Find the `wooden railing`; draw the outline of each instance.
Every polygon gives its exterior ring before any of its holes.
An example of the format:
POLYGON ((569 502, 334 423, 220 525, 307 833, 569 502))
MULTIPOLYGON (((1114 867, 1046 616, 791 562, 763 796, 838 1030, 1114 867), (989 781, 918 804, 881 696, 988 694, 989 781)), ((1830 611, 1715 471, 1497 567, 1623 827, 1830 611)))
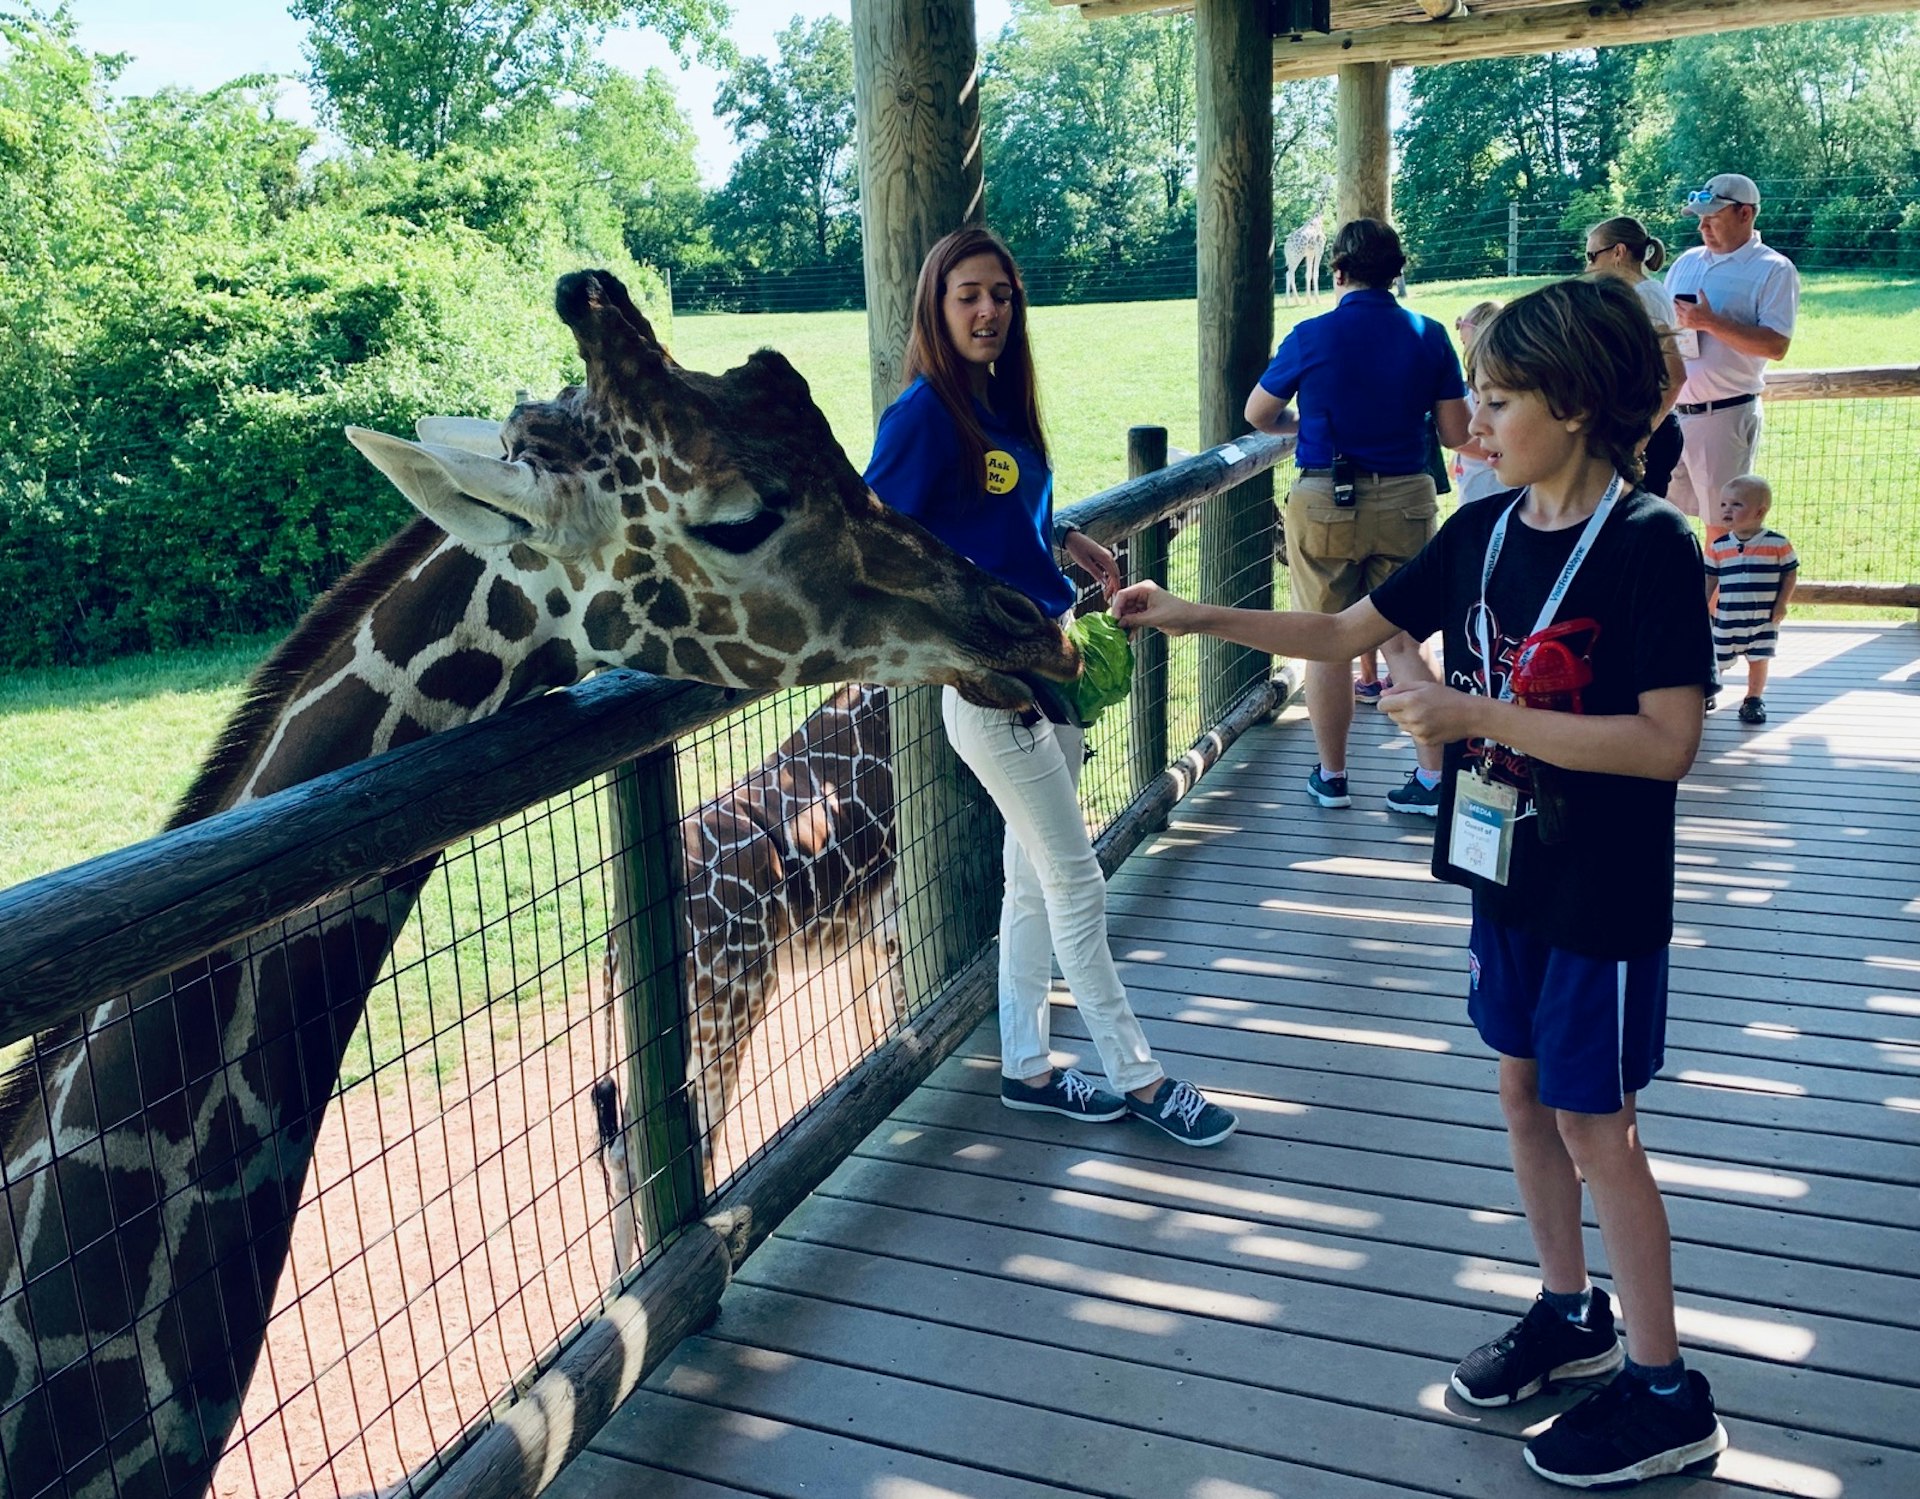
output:
MULTIPOLYGON (((1803 576, 1794 593, 1795 604, 1858 605, 1920 609, 1920 503, 1920 406, 1915 406, 1899 429, 1881 434, 1887 461, 1897 466, 1906 484, 1906 503, 1889 515, 1862 514, 1859 497, 1852 492, 1839 464, 1828 465, 1825 472, 1809 472, 1790 441, 1775 433, 1763 438, 1764 466, 1773 479, 1777 464, 1788 465, 1796 485, 1809 493, 1790 496, 1877 530, 1897 563, 1906 565, 1906 575, 1884 580, 1826 577, 1808 572, 1803 546, 1803 576)), ((1763 399, 1767 405, 1808 402, 1911 401, 1920 396, 1920 364, 1811 370, 1774 370, 1767 373, 1763 399)), ((1784 495, 1787 487, 1776 477, 1776 491, 1784 495)), ((1782 522, 1792 540, 1795 532, 1782 522)))

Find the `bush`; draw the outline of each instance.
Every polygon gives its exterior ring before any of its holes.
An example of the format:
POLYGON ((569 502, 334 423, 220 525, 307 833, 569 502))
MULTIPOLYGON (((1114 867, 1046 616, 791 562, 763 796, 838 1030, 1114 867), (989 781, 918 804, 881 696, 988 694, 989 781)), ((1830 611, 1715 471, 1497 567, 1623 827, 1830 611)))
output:
POLYGON ((553 278, 582 264, 606 265, 620 275, 667 336, 663 283, 627 260, 618 240, 583 245, 575 230, 595 227, 577 202, 567 209, 535 172, 456 170, 437 198, 419 164, 374 163, 360 192, 345 169, 262 241, 148 246, 138 274, 121 277, 57 376, 54 406, 69 415, 56 449, 0 470, 0 595, 17 602, 0 619, 0 667, 69 663, 279 628, 410 513, 405 501, 342 437, 347 423, 410 434, 416 417, 435 412, 505 414, 519 388, 549 393, 579 374, 571 337, 551 309, 553 278))

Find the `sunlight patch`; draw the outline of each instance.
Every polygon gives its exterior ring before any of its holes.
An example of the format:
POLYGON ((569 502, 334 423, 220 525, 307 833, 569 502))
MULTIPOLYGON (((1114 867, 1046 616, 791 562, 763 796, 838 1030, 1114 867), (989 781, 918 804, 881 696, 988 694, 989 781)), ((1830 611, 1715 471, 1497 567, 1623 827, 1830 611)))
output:
POLYGON ((1076 1164, 1069 1174, 1139 1191, 1149 1191, 1229 1209, 1305 1220, 1331 1226, 1363 1229, 1377 1227, 1383 1221, 1379 1213, 1178 1177, 1159 1171, 1147 1171, 1103 1159, 1076 1164))

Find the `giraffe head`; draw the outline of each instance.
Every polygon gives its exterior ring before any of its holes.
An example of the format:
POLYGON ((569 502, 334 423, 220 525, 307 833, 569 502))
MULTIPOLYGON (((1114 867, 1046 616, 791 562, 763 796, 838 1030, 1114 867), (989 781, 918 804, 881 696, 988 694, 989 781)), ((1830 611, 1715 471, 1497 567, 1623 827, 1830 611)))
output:
POLYGON ((671 359, 617 278, 589 270, 559 280, 556 309, 575 334, 587 378, 550 401, 522 402, 503 425, 435 417, 422 423, 419 443, 353 428, 348 435, 415 506, 454 537, 494 561, 498 582, 519 593, 503 610, 547 634, 542 648, 564 658, 541 686, 611 664, 753 690, 852 679, 885 684, 948 683, 980 705, 1018 707, 1031 697, 1020 677, 1070 678, 1078 665, 1063 633, 1022 594, 1000 584, 869 494, 812 400, 806 382, 781 355, 765 349, 723 376, 686 371, 671 359))

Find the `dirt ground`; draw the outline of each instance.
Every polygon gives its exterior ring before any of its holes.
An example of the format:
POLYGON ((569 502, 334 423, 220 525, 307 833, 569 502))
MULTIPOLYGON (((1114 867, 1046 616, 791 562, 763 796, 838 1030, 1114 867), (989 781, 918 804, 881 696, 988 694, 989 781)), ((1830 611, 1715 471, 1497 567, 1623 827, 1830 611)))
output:
MULTIPOLYGON (((600 995, 584 991, 527 1024, 544 1028, 490 1054, 485 1026, 470 1026, 469 1057, 451 1082, 405 1086, 370 1078, 334 1101, 321 1133, 262 1356, 212 1490, 218 1497, 364 1494, 390 1488, 456 1439, 570 1330, 597 1311, 613 1273, 612 1223, 590 1092, 607 1051, 600 995)), ((717 1161, 722 1179, 844 1073, 861 1050, 852 1011, 868 963, 844 957, 796 978, 751 1038, 738 1101, 728 1111, 717 1161)))

